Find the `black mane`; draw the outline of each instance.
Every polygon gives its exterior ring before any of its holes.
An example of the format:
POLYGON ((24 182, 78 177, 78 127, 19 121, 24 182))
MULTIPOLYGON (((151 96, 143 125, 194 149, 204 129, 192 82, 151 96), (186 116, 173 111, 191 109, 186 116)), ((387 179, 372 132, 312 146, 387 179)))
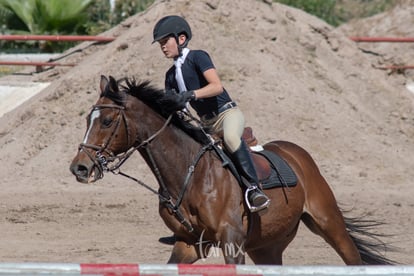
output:
MULTIPOLYGON (((125 81, 125 85, 120 85, 122 92, 128 94, 137 98, 143 102, 151 108, 156 112, 166 118, 171 115, 165 111, 160 103, 160 99, 162 99, 165 95, 164 91, 160 89, 154 88, 148 80, 139 82, 137 82, 134 78, 130 79, 125 78, 119 81, 125 81)), ((200 128, 193 125, 183 120, 174 112, 172 119, 172 123, 177 127, 182 130, 198 142, 202 144, 206 144, 210 143, 210 140, 200 128)))
POLYGON ((155 111, 160 114, 164 116, 166 115, 158 101, 164 96, 164 90, 158 89, 151 85, 151 82, 147 80, 139 82, 136 81, 135 78, 127 79, 126 77, 125 81, 125 85, 120 85, 122 91, 128 94, 137 98, 153 109, 155 111))

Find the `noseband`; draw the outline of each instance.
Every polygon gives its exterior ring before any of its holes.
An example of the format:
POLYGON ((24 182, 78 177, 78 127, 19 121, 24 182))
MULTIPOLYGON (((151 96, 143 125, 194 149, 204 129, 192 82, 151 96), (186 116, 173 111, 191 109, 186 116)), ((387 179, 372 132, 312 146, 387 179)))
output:
POLYGON ((96 152, 94 157, 90 151, 84 150, 84 151, 99 170, 99 174, 95 179, 100 179, 104 177, 104 172, 111 172, 115 173, 127 159, 131 156, 134 151, 146 146, 148 144, 153 140, 164 130, 171 120, 172 116, 171 114, 169 117, 161 128, 148 138, 140 143, 139 145, 132 147, 125 152, 117 155, 110 150, 108 148, 115 136, 120 127, 122 120, 124 123, 127 134, 127 142, 130 146, 130 129, 128 125, 128 121, 125 115, 125 107, 123 106, 112 104, 102 104, 100 105, 93 105, 91 113, 93 110, 100 109, 109 108, 118 110, 115 126, 114 126, 111 134, 102 146, 94 145, 95 144, 81 143, 79 146, 79 151, 85 149, 91 149, 96 152))

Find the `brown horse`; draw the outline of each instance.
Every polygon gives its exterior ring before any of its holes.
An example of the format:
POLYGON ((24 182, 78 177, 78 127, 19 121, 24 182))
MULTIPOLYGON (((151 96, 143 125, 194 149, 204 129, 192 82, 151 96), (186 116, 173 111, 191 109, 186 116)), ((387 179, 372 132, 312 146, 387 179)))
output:
POLYGON ((69 168, 80 182, 89 183, 102 178, 105 171, 118 171, 123 162, 137 149, 159 181, 159 213, 165 223, 177 237, 168 263, 192 263, 206 256, 212 245, 221 248, 226 263, 245 264, 245 253, 257 264, 282 264, 282 253, 295 236, 300 222, 303 221, 311 231, 319 235, 336 251, 347 265, 374 264, 391 264, 394 263, 380 254, 377 247, 385 245, 367 228, 377 225, 374 221, 344 219, 332 192, 311 156, 302 148, 292 143, 284 141, 275 141, 267 143, 264 148, 277 154, 285 160, 297 175, 297 185, 288 189, 280 188, 269 189, 265 192, 271 200, 271 204, 266 215, 251 214, 245 206, 242 190, 237 179, 229 169, 223 168, 222 161, 210 147, 198 142, 174 122, 169 115, 164 114, 158 100, 164 96, 163 91, 154 88, 147 82, 138 83, 134 80, 126 80, 123 86, 112 77, 107 78, 102 75, 100 84, 101 94, 87 118, 87 130, 78 152, 69 168))

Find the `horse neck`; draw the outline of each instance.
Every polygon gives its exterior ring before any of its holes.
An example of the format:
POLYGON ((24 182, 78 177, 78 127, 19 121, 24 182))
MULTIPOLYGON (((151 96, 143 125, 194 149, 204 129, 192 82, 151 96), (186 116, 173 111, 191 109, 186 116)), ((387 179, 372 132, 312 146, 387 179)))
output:
MULTIPOLYGON (((202 146, 182 131, 170 124, 161 131, 146 147, 139 149, 140 153, 156 177, 160 185, 165 185, 172 196, 176 196, 180 191, 189 168, 192 163, 194 158, 202 146)), ((136 117, 134 121, 137 125, 137 129, 140 129, 139 140, 143 141, 164 127, 166 119, 147 107, 136 110, 142 110, 141 114, 136 117)))

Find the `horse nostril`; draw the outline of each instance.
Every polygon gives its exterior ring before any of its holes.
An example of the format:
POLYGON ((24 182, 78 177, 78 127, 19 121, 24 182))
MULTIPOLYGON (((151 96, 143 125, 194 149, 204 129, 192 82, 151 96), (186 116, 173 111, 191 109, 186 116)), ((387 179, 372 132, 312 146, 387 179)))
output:
POLYGON ((78 165, 80 164, 73 166, 71 171, 72 171, 73 174, 80 177, 88 177, 88 168, 86 166, 82 165, 78 165))

